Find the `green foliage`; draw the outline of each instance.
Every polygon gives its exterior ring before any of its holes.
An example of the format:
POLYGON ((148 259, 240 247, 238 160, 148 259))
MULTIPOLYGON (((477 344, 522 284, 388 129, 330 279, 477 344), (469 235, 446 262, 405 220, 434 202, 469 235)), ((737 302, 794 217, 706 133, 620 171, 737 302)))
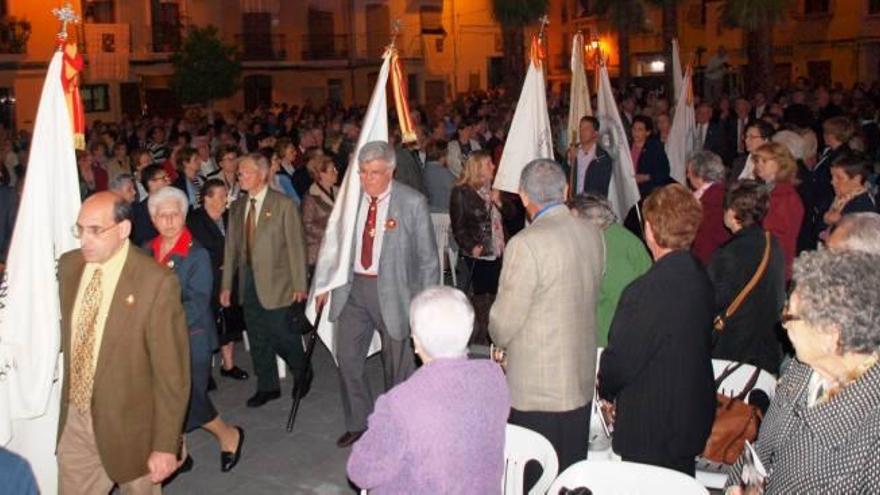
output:
POLYGON ((548 0, 493 0, 492 8, 495 19, 505 27, 523 27, 534 23, 547 12, 548 0))
POLYGON ((217 28, 210 26, 203 28, 192 28, 184 41, 181 51, 172 55, 171 60, 174 70, 171 85, 181 104, 202 104, 210 106, 213 101, 231 96, 239 89, 242 69, 236 55, 236 47, 223 42, 219 37, 217 28))
POLYGON ((749 32, 753 32, 763 29, 770 29, 785 18, 790 7, 791 0, 727 0, 722 7, 722 18, 728 26, 741 28, 749 32))

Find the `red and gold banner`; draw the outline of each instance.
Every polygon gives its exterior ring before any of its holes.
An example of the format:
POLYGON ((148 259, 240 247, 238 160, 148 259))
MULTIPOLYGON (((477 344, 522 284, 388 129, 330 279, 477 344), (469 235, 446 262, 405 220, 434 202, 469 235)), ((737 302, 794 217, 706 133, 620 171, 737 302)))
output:
POLYGON ((539 36, 533 36, 531 41, 530 50, 530 59, 531 63, 540 68, 545 58, 545 53, 544 49, 543 44, 539 36))
POLYGON ((85 150, 85 117, 79 88, 80 84, 80 75, 84 66, 84 61, 82 55, 78 53, 77 44, 68 42, 63 48, 62 87, 64 91, 71 120, 75 149, 85 150))
POLYGON ((409 107, 405 74, 397 49, 393 46, 389 48, 391 51, 391 57, 390 64, 392 91, 395 101, 395 105, 400 127, 402 143, 411 143, 417 141, 417 137, 413 125, 409 107))

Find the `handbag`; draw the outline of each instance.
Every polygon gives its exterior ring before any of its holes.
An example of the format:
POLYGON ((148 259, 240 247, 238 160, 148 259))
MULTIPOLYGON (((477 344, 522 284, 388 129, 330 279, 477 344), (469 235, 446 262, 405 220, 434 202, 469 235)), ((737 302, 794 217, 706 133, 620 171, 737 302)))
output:
POLYGON ((746 285, 734 299, 722 314, 717 315, 714 319, 713 323, 714 329, 718 332, 723 332, 725 328, 726 322, 741 306, 744 301, 753 290, 764 274, 768 265, 771 248, 771 235, 769 231, 765 231, 765 246, 763 256, 756 271, 746 285))
MULTIPOLYGON (((730 465, 734 464, 742 453, 746 441, 754 442, 763 416, 761 410, 757 407, 748 403, 744 400, 754 387, 757 382, 761 370, 756 368, 752 375, 741 392, 733 397, 716 392, 717 401, 715 417, 710 436, 702 453, 702 457, 714 462, 730 465)), ((715 381, 716 391, 721 385, 725 379, 742 366, 742 362, 728 366, 715 381)))

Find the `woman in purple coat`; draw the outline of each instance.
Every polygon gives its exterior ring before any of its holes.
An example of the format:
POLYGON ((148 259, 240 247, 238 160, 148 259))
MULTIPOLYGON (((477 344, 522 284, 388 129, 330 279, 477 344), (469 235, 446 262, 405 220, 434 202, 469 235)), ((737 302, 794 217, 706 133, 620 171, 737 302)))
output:
POLYGON ((425 290, 411 302, 410 321, 415 349, 424 364, 408 379, 379 398, 369 419, 368 430, 354 445, 348 464, 348 475, 352 482, 374 495, 424 493, 487 494, 500 493, 504 462, 505 429, 510 407, 509 394, 502 369, 489 359, 467 360, 467 346, 474 322, 474 311, 463 292, 448 287, 434 287, 425 290))

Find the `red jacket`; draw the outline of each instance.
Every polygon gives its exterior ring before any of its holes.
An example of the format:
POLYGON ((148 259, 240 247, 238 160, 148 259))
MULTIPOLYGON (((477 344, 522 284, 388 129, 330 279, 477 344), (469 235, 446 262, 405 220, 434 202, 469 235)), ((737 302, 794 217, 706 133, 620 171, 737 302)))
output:
POLYGON ((777 237, 781 244, 785 260, 785 280, 790 281, 792 274, 792 266, 796 253, 798 236, 804 216, 804 210, 802 202, 794 186, 789 182, 775 184, 770 196, 770 205, 769 210, 764 220, 764 227, 777 237))
POLYGON ((724 224, 724 211, 723 204, 726 188, 724 184, 716 183, 709 187, 700 198, 703 211, 703 218, 697 232, 691 248, 692 252, 701 262, 704 266, 708 265, 714 252, 731 237, 724 224))

